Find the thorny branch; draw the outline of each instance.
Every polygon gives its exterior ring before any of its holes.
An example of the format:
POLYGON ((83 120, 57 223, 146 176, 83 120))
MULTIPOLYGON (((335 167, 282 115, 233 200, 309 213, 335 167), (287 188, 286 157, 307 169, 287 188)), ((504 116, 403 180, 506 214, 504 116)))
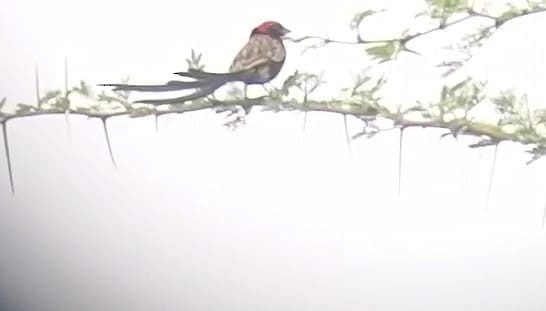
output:
MULTIPOLYGON (((110 110, 102 110, 97 107, 89 108, 72 108, 77 105, 71 105, 69 111, 71 115, 78 115, 102 120, 112 164, 116 165, 106 125, 106 120, 118 116, 139 117, 152 116, 156 118, 164 114, 182 113, 210 109, 218 111, 232 111, 238 107, 260 107, 264 110, 278 112, 283 111, 326 112, 339 114, 343 117, 351 115, 364 121, 363 130, 367 136, 372 136, 385 129, 378 129, 373 122, 379 118, 392 120, 393 126, 402 128, 419 127, 437 128, 446 129, 450 135, 471 135, 479 138, 478 142, 470 147, 476 147, 492 145, 504 141, 512 141, 531 146, 530 152, 535 160, 546 154, 546 137, 538 132, 539 126, 528 127, 522 125, 520 130, 507 130, 500 120, 497 124, 488 124, 467 118, 460 118, 448 119, 448 112, 443 112, 444 116, 433 115, 434 108, 426 109, 419 107, 409 109, 403 113, 397 111, 393 112, 377 104, 373 98, 369 101, 361 101, 357 99, 347 100, 334 100, 324 101, 307 99, 305 103, 287 99, 265 96, 246 100, 242 99, 235 99, 223 101, 212 99, 205 99, 185 104, 169 106, 165 109, 143 106, 137 107, 129 106, 127 110, 122 104, 118 104, 118 109, 112 109, 113 103, 109 104, 110 110)), ((5 113, 0 114, 0 122, 3 126, 5 149, 9 168, 10 180, 13 189, 13 178, 7 140, 7 122, 13 119, 67 113, 66 107, 52 106, 45 106, 41 109, 23 109, 28 107, 20 104, 18 112, 13 114, 5 113)), ((110 102, 117 97, 108 97, 110 102)), ((120 103, 125 99, 119 98, 120 103)))
MULTIPOLYGON (((236 118, 225 123, 231 126, 244 122, 238 110, 259 107, 267 111, 279 112, 283 111, 324 112, 341 114, 344 119, 349 115, 363 121, 363 130, 352 137, 372 137, 380 132, 396 128, 424 127, 445 129, 449 135, 469 135, 477 137, 478 141, 469 147, 476 147, 496 145, 503 141, 517 142, 529 146, 533 162, 546 154, 546 110, 529 111, 525 98, 517 98, 510 92, 506 92, 497 97, 487 98, 483 94, 484 84, 466 79, 452 86, 442 88, 439 102, 425 105, 421 103, 404 111, 392 111, 382 105, 378 93, 387 80, 382 77, 376 78, 364 74, 358 78, 354 86, 346 89, 350 94, 349 99, 318 100, 309 98, 314 90, 322 83, 320 76, 296 72, 287 78, 280 89, 271 90, 268 96, 249 99, 232 96, 224 100, 207 98, 185 103, 157 107, 148 105, 133 105, 129 102, 127 93, 121 92, 94 96, 88 85, 83 82, 78 87, 68 88, 68 74, 65 63, 65 91, 50 91, 40 97, 37 79, 38 105, 17 104, 15 112, 8 112, 3 109, 6 99, 0 100, 0 122, 3 130, 4 144, 11 187, 14 192, 13 177, 8 143, 7 122, 13 119, 58 114, 83 116, 98 119, 102 122, 111 159, 115 163, 106 123, 108 119, 119 116, 138 117, 153 116, 157 122, 158 117, 165 114, 182 113, 209 109, 236 118), (470 112, 476 105, 493 104, 498 112, 498 122, 484 122, 472 117, 470 112), (392 128, 379 128, 375 122, 378 118, 392 120, 392 128), (302 102, 288 95, 295 89, 305 94, 302 102), (81 104, 82 97, 95 104, 81 104), (522 105, 527 105, 526 114, 522 113, 522 105)), ((369 10, 356 15, 351 25, 357 36, 356 41, 346 41, 310 36, 290 40, 294 42, 316 39, 323 43, 313 47, 320 47, 331 43, 344 44, 369 44, 376 45, 366 49, 367 54, 380 63, 394 59, 400 51, 415 52, 407 48, 406 44, 415 39, 453 26, 473 18, 483 18, 492 20, 493 24, 466 38, 462 49, 471 54, 469 48, 478 47, 497 29, 511 20, 527 15, 544 12, 546 8, 534 4, 524 9, 512 8, 497 17, 460 4, 466 1, 444 1, 444 7, 437 7, 437 1, 430 0, 428 17, 437 21, 437 26, 424 31, 411 33, 408 29, 402 37, 382 40, 366 40, 360 32, 359 27, 364 18, 378 12, 369 10)), ((447 61, 439 65, 448 67, 447 75, 461 68, 464 61, 447 61)), ((201 55, 196 55, 192 50, 192 56, 187 65, 199 69, 204 69, 200 63, 201 55)))
MULTIPOLYGON (((208 98, 182 104, 170 105, 162 109, 147 105, 124 106, 125 97, 116 95, 107 97, 100 95, 96 100, 98 105, 87 108, 71 106, 68 110, 70 114, 105 120, 119 116, 127 116, 133 118, 190 112, 211 109, 223 112, 241 107, 260 107, 265 111, 281 112, 285 111, 326 112, 352 116, 365 121, 365 129, 371 131, 368 136, 374 135, 377 128, 367 122, 381 118, 391 120, 394 127, 409 128, 413 127, 446 129, 450 135, 472 135, 481 139, 470 147, 488 146, 504 141, 518 142, 532 147, 531 153, 537 153, 539 157, 546 153, 546 136, 538 132, 543 124, 538 122, 533 126, 529 126, 529 121, 524 115, 518 120, 518 106, 523 104, 508 93, 489 99, 484 98, 466 109, 471 109, 478 104, 494 102, 503 114, 495 125, 475 120, 468 116, 455 117, 462 107, 456 104, 467 104, 476 94, 466 94, 468 88, 477 93, 482 91, 473 81, 467 80, 465 85, 455 85, 452 89, 443 90, 444 95, 441 101, 427 107, 415 106, 402 111, 392 111, 378 104, 379 98, 374 97, 377 91, 375 87, 361 91, 350 99, 342 100, 321 100, 307 99, 305 103, 278 95, 286 90, 275 90, 270 95, 254 98, 221 100, 208 98), (109 109, 103 109, 106 104, 109 109), (505 129, 509 124, 511 129, 505 129)), ((41 109, 19 103, 17 113, 0 113, 0 123, 4 124, 12 119, 66 113, 67 109, 56 104, 45 106, 41 109)), ((546 111, 538 110, 532 114, 540 121, 546 117, 546 111)), ((51 102, 64 96, 59 94, 57 98, 51 97, 51 102)))

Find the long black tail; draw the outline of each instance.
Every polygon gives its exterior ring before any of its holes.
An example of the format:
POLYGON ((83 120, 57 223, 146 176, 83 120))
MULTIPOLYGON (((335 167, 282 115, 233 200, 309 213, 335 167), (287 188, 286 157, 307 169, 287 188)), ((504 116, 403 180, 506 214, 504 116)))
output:
POLYGON ((141 85, 119 84, 99 84, 99 86, 105 86, 114 87, 114 91, 122 90, 123 91, 129 91, 152 92, 165 92, 182 90, 198 88, 206 86, 210 84, 210 82, 205 80, 189 81, 176 81, 172 80, 174 81, 169 81, 165 84, 161 85, 141 85))
POLYGON ((198 89, 194 92, 190 94, 183 96, 174 98, 164 99, 156 99, 138 100, 134 103, 141 103, 157 105, 172 104, 181 103, 193 100, 204 97, 211 94, 218 88, 222 85, 212 85, 198 89))
POLYGON ((134 101, 137 103, 143 103, 157 105, 180 103, 207 96, 226 83, 231 82, 240 81, 244 74, 244 72, 231 73, 213 73, 194 70, 191 70, 187 72, 177 72, 176 74, 181 76, 195 79, 195 81, 180 81, 172 80, 163 85, 141 85, 119 84, 99 84, 99 86, 107 86, 114 87, 114 91, 120 90, 125 91, 156 92, 166 92, 193 89, 197 89, 193 93, 183 96, 174 98, 153 100, 154 99, 134 101))

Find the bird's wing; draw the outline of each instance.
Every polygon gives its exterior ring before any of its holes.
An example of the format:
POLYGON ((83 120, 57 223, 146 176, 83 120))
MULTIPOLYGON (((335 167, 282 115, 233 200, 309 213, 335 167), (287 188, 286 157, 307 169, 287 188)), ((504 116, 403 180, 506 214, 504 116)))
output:
POLYGON ((270 64, 271 62, 282 63, 285 58, 285 50, 281 40, 273 38, 267 35, 257 34, 251 36, 249 40, 236 56, 230 68, 230 72, 238 72, 252 69, 265 64, 270 64))
POLYGON ((107 86, 114 87, 114 91, 120 90, 125 91, 130 91, 153 92, 163 92, 183 90, 197 88, 206 86, 210 84, 208 81, 178 81, 172 80, 163 85, 141 85, 119 84, 99 84, 99 86, 107 86))

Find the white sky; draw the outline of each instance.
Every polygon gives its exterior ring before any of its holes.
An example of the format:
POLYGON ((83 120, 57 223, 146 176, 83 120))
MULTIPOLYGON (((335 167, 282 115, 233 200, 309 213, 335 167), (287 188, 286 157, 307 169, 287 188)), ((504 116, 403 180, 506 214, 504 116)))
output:
MULTIPOLYGON (((546 195, 545 160, 526 166, 529 157, 518 144, 500 145, 489 208, 484 210, 493 148, 474 150, 466 148, 473 138, 439 140, 440 130, 409 129, 404 140, 402 199, 396 197, 398 132, 393 131, 353 142, 352 153, 347 152, 340 116, 310 113, 306 130, 302 131, 303 114, 251 112, 246 126, 231 133, 220 125, 226 120, 209 111, 161 117, 159 133, 155 133, 153 119, 113 119, 108 122, 119 169, 112 168, 98 121, 73 117, 70 139, 62 115, 9 122, 17 196, 11 197, 5 164, 0 166, 0 301, 30 310, 542 310, 546 309, 546 234, 540 223, 546 195)), ((34 103, 34 64, 39 63, 42 90, 63 87, 63 57, 69 57, 71 84, 83 79, 93 84, 115 82, 128 75, 136 82, 161 82, 172 78, 171 72, 183 70, 191 47, 203 53, 208 70, 224 71, 254 26, 265 20, 279 20, 297 36, 308 34, 352 40, 348 25, 354 13, 383 5, 389 13, 363 24, 363 33, 380 38, 404 29, 423 3, 416 1, 279 1, 271 2, 227 1, 156 1, 145 4, 132 1, 22 1, 8 3, 0 13, 0 94, 12 102, 34 103)), ((491 89, 513 87, 528 93, 531 107, 544 107, 545 64, 544 15, 536 15, 507 24, 474 59, 469 71, 491 81, 491 89)), ((457 34, 436 34, 433 40, 414 43, 424 57, 405 55, 399 62, 375 68, 390 75, 389 104, 405 104, 434 95, 439 84, 432 68, 444 53, 436 47, 452 43, 457 34)), ((361 47, 333 46, 301 54, 302 45, 287 44, 289 56, 276 85, 296 69, 324 73, 328 83, 320 95, 325 98, 336 96, 368 62, 361 47)), ((352 119, 350 129, 355 134, 361 125, 352 119)))

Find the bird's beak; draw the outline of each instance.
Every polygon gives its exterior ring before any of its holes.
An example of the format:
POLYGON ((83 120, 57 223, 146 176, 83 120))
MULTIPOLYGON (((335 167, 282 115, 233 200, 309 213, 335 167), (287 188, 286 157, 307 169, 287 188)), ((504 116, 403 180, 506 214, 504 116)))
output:
POLYGON ((281 33, 282 35, 282 37, 284 37, 289 33, 291 32, 289 29, 283 28, 281 33))

